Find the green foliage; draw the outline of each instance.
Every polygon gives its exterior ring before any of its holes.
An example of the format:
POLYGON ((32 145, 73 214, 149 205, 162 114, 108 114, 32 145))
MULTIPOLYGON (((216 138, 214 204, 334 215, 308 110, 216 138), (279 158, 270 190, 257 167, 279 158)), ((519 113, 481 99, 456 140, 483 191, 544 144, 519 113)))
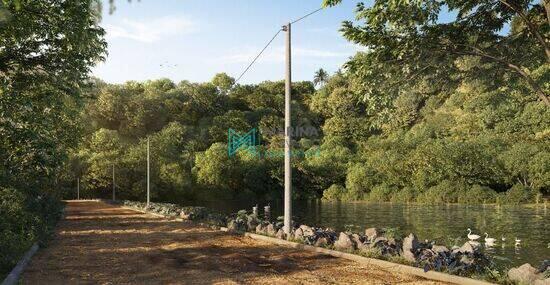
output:
POLYGON ((60 217, 62 206, 59 200, 55 197, 46 193, 31 193, 9 188, 0 187, 0 215, 3 217, 0 220, 0 276, 4 275, 12 269, 19 260, 22 255, 30 248, 33 243, 42 241, 51 234, 55 224, 60 217))
POLYGON ((526 203, 530 203, 534 202, 537 194, 535 191, 521 184, 516 184, 505 193, 501 193, 500 197, 498 199, 499 204, 509 204, 518 205, 526 203))
POLYGON ((346 189, 342 186, 337 184, 333 184, 327 189, 323 192, 323 198, 324 200, 335 201, 345 200, 346 193, 346 189))
POLYGON ((33 1, 3 0, 0 4, 0 158, 3 162, 0 166, 0 250, 0 276, 7 272, 33 242, 43 242, 60 215, 59 191, 64 178, 73 179, 62 169, 64 165, 69 165, 74 169, 73 173, 82 172, 86 167, 77 151, 72 155, 67 152, 77 146, 79 136, 82 132, 79 117, 83 103, 83 91, 92 66, 104 58, 106 47, 103 29, 98 25, 97 0, 58 1, 40 0, 33 1))
POLYGON ((495 203, 496 199, 497 193, 493 190, 491 188, 478 185, 474 185, 468 189, 464 192, 458 195, 458 203, 467 204, 484 204, 495 203))

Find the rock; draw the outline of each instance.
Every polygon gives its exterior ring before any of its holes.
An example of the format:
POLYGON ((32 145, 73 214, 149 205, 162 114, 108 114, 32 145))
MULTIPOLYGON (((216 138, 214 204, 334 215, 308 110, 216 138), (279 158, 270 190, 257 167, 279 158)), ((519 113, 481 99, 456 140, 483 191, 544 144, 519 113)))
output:
POLYGON ((299 228, 294 231, 294 239, 299 240, 303 240, 304 236, 303 231, 301 228, 299 228))
POLYGON ((190 218, 190 214, 185 212, 185 211, 182 210, 180 213, 180 218, 182 218, 184 220, 189 220, 190 218))
POLYGON ((365 230, 365 235, 369 241, 373 241, 375 239, 379 236, 380 236, 380 231, 376 228, 369 228, 365 230))
POLYGON ((354 243, 351 239, 349 235, 343 232, 341 232, 337 241, 334 243, 335 249, 345 251, 353 250, 356 248, 354 243))
POLYGON ((256 233, 259 234, 265 234, 265 226, 261 224, 258 224, 256 228, 256 233))
POLYGON ((320 247, 324 247, 328 245, 329 243, 328 239, 326 237, 322 237, 318 239, 317 240, 314 245, 315 246, 320 247))
POLYGON ((469 242, 465 242, 463 246, 453 251, 458 252, 469 254, 473 254, 477 249, 476 244, 468 241, 469 242))
POLYGON ((542 276, 539 277, 537 274, 537 269, 533 267, 528 263, 527 263, 515 268, 513 268, 508 271, 508 278, 512 281, 516 282, 520 284, 532 284, 538 279, 542 279, 542 276))
POLYGON ((279 229, 276 234, 275 237, 279 239, 286 239, 286 235, 284 231, 282 230, 284 229, 279 229))
POLYGON ((277 232, 273 224, 272 225, 271 223, 267 225, 266 230, 265 230, 267 235, 270 236, 275 236, 277 232))
POLYGON ((375 245, 380 242, 387 242, 388 240, 387 238, 383 237, 379 237, 375 238, 372 242, 373 245, 375 245))
POLYGON ((301 225, 299 228, 301 229, 303 233, 303 237, 307 237, 315 235, 315 231, 310 227, 306 225, 301 225))
POLYGON ((532 284, 534 285, 550 285, 550 278, 545 278, 547 279, 542 279, 534 280, 536 281, 532 284))
POLYGON ((547 271, 548 270, 550 270, 550 260, 544 260, 541 264, 538 269, 538 272, 536 273, 543 273, 547 271))
POLYGON ((360 249, 367 246, 364 243, 364 237, 362 237, 357 234, 352 234, 351 236, 351 240, 355 243, 358 249, 360 249))
POLYGON ((438 245, 434 245, 433 244, 432 249, 435 253, 445 253, 449 252, 449 249, 447 247, 438 245))
POLYGON ((472 265, 474 263, 474 259, 471 258, 466 255, 462 255, 461 259, 460 260, 461 263, 468 265, 472 265))
POLYGON ((403 257, 407 260, 413 262, 417 259, 415 259, 415 254, 419 246, 419 243, 415 235, 411 233, 410 235, 403 239, 403 257))
POLYGON ((239 228, 238 223, 234 220, 230 220, 228 223, 227 227, 229 232, 238 232, 239 230, 239 228))

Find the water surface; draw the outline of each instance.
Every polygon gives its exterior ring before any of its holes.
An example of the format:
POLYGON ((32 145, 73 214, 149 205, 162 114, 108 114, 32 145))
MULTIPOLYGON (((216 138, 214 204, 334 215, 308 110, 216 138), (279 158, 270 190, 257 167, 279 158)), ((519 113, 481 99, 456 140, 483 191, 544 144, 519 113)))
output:
MULTIPOLYGON (((549 211, 543 207, 534 207, 512 206, 500 207, 492 205, 426 205, 386 204, 331 202, 317 201, 294 201, 294 218, 304 224, 330 228, 340 231, 352 228, 356 232, 360 232, 369 227, 388 228, 397 228, 405 234, 414 233, 421 239, 429 239, 445 245, 462 245, 467 239, 467 229, 471 228, 473 233, 483 236, 480 240, 483 241, 485 231, 490 237, 497 238, 497 242, 494 247, 488 248, 488 252, 496 258, 497 263, 508 266, 517 266, 528 262, 537 268, 544 259, 550 259, 550 242, 549 211), (522 241, 519 247, 514 246, 516 237, 522 241), (507 241, 502 241, 503 236, 507 241)), ((197 203, 226 213, 235 212, 240 209, 250 209, 256 202, 248 201, 216 201, 206 202, 197 203)), ((271 202, 273 216, 282 215, 282 205, 280 201, 271 202)), ((260 212, 262 212, 264 204, 260 204, 260 212)))

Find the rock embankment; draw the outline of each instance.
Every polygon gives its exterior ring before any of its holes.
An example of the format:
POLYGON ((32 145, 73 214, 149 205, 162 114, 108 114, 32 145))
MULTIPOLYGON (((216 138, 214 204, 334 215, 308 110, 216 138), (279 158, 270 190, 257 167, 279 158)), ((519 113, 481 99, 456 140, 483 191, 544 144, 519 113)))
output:
MULTIPOLYGON (((373 258, 383 259, 415 266, 422 268, 426 271, 432 270, 446 272, 452 274, 465 276, 474 275, 482 275, 488 272, 494 265, 489 257, 484 252, 480 243, 468 241, 461 246, 448 247, 444 245, 438 245, 431 241, 421 241, 412 233, 406 236, 401 236, 391 229, 368 228, 359 234, 350 231, 338 232, 329 228, 323 228, 305 225, 294 225, 290 235, 286 235, 283 230, 282 216, 272 221, 269 216, 261 217, 257 211, 248 212, 244 210, 228 215, 222 215, 203 207, 184 207, 167 203, 150 203, 149 209, 145 209, 145 202, 123 201, 119 204, 177 218, 199 222, 219 227, 224 225, 231 232, 249 232, 298 242, 309 245, 333 249, 373 258)), ((532 272, 525 267, 511 270, 508 274, 508 279, 526 283, 522 280, 540 280, 547 282, 548 280, 541 279, 541 273, 534 279, 527 272, 532 272)))

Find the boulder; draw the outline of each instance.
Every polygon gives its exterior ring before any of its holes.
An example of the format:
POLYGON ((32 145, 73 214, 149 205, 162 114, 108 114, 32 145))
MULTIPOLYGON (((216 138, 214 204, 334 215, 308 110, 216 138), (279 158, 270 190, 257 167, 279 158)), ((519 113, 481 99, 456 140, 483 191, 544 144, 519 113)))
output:
POLYGON ((550 278, 545 278, 547 279, 540 279, 534 280, 536 281, 532 284, 534 285, 550 285, 550 278))
POLYGON ((270 236, 275 236, 277 232, 277 231, 274 226, 274 225, 270 223, 270 224, 267 225, 266 230, 265 230, 267 235, 270 236))
POLYGON ((459 248, 454 250, 454 252, 459 252, 467 254, 472 254, 478 250, 478 246, 474 243, 469 241, 467 242, 465 242, 463 246, 459 248))
POLYGON ((325 237, 320 237, 322 238, 318 238, 314 245, 315 246, 320 247, 324 247, 328 245, 329 243, 328 239, 325 237))
POLYGON ((403 257, 407 260, 413 262, 417 259, 415 259, 415 254, 419 247, 419 243, 418 240, 415 235, 411 233, 409 236, 405 237, 403 241, 403 257))
POLYGON ((513 268, 508 271, 508 278, 512 281, 516 282, 520 284, 531 284, 535 283, 536 280, 541 279, 542 279, 542 275, 539 276, 537 273, 537 269, 533 267, 528 263, 527 263, 515 268, 513 268))
POLYGON ((310 227, 306 225, 302 225, 298 228, 301 229, 303 233, 303 237, 307 237, 315 235, 315 231, 310 227))
POLYGON ((344 251, 354 250, 356 248, 354 243, 348 234, 341 232, 338 239, 334 244, 335 249, 339 250, 344 251))
POLYGON ((468 255, 462 255, 461 259, 460 260, 461 263, 468 265, 472 265, 474 263, 474 259, 469 257, 468 255))
POLYGON ((447 247, 439 245, 434 245, 433 244, 432 249, 435 253, 445 253, 449 252, 449 249, 447 247))
POLYGON ((189 220, 191 215, 188 213, 186 213, 183 209, 180 213, 180 218, 182 218, 184 220, 189 220))
POLYGON ((279 229, 276 234, 275 237, 279 239, 286 239, 286 235, 283 229, 279 229))
POLYGON ((265 226, 262 224, 258 224, 256 228, 256 233, 259 234, 265 234, 265 226))
POLYGON ((541 264, 538 269, 538 273, 545 273, 546 271, 550 270, 550 260, 544 260, 541 264))
POLYGON ((230 220, 228 223, 227 227, 229 232, 237 232, 239 231, 239 227, 238 223, 234 220, 230 220))
POLYGON ((351 240, 355 243, 358 249, 360 249, 366 247, 366 246, 365 242, 364 244, 365 238, 360 236, 357 234, 352 234, 351 236, 351 240))
POLYGON ((369 241, 372 241, 377 238, 381 234, 379 230, 376 228, 367 228, 365 231, 365 235, 369 241))
POLYGON ((297 228, 294 232, 294 239, 299 240, 303 240, 304 236, 303 231, 301 228, 297 228))

